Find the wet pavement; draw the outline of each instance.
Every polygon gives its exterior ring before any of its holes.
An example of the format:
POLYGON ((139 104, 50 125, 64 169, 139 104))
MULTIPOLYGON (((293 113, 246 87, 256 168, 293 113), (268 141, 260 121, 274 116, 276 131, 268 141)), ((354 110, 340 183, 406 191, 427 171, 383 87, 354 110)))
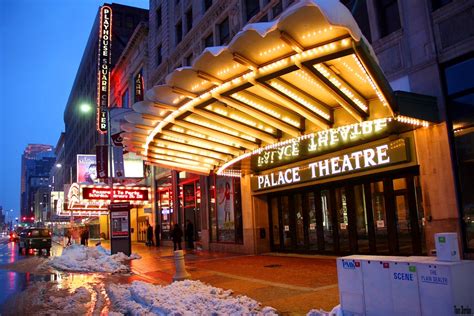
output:
MULTIPOLYGON (((321 309, 329 311, 339 303, 337 280, 336 258, 328 256, 316 256, 273 254, 255 255, 202 251, 185 251, 185 262, 187 271, 191 274, 191 279, 198 280, 223 289, 231 289, 236 294, 245 295, 262 303, 263 306, 270 306, 277 309, 281 314, 304 315, 311 309, 321 309)), ((138 253, 143 259, 131 261, 131 267, 133 272, 151 282, 161 284, 171 284, 175 271, 173 249, 169 247, 147 247, 143 244, 135 243, 132 246, 132 252, 138 253)), ((102 246, 108 248, 109 244, 103 241, 102 246)))
MULTIPOLYGON (((57 272, 44 263, 48 260, 46 256, 37 254, 19 255, 17 245, 13 243, 1 243, 0 248, 0 315, 36 314, 54 314, 68 308, 69 299, 82 303, 75 309, 74 314, 106 314, 113 310, 106 292, 107 285, 111 283, 130 283, 136 279, 155 284, 166 285, 171 283, 175 272, 173 249, 169 247, 147 247, 141 243, 132 243, 132 253, 138 253, 142 258, 130 261, 132 274, 87 273, 57 272)), ((337 270, 334 257, 312 256, 293 256, 272 254, 260 255, 245 255, 232 253, 212 252, 199 250, 185 251, 186 268, 193 280, 198 280, 223 289, 230 289, 236 294, 245 295, 262 303, 261 305, 275 307, 281 314, 304 315, 311 309, 322 309, 328 311, 338 304, 337 270)), ((56 243, 51 252, 52 256, 60 255, 63 247, 56 243)), ((109 242, 102 242, 103 248, 110 248, 109 242)))

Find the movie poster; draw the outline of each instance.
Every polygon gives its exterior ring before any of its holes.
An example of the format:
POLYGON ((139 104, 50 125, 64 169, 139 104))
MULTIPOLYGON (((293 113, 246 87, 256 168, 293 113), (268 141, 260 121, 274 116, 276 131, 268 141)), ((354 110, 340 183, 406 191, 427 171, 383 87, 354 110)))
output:
POLYGON ((100 182, 97 175, 96 155, 77 155, 77 183, 87 183, 92 184, 100 182))
POLYGON ((216 203, 218 222, 218 240, 225 242, 235 242, 235 233, 234 210, 234 201, 235 197, 234 192, 233 182, 231 177, 221 177, 217 176, 216 179, 216 203))

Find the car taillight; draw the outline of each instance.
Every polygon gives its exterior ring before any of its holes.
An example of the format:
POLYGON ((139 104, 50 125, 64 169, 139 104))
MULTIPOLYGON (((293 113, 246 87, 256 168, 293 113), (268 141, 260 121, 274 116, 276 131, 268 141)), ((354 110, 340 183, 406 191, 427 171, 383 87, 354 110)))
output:
POLYGON ((49 232, 49 236, 52 236, 52 234, 53 233, 49 232))
POLYGON ((31 232, 28 232, 28 236, 31 236, 31 232))

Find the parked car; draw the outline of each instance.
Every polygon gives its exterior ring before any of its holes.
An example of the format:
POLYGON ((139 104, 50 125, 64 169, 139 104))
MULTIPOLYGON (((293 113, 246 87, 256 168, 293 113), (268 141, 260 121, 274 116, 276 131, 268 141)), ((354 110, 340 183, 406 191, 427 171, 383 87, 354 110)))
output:
POLYGON ((40 251, 44 248, 48 254, 51 248, 52 243, 51 232, 49 229, 41 228, 29 228, 24 230, 20 233, 19 244, 19 252, 21 253, 24 248, 27 254, 29 249, 37 249, 40 251))

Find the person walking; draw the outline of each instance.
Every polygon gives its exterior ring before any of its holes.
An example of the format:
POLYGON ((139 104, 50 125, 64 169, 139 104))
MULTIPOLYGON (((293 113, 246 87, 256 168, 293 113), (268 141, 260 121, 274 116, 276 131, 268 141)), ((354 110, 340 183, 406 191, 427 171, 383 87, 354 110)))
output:
POLYGON ((194 227, 193 223, 189 220, 187 220, 186 228, 186 232, 187 248, 190 249, 194 249, 194 227))
POLYGON ((70 228, 67 228, 66 230, 66 234, 65 234, 67 238, 66 248, 67 247, 69 246, 72 245, 71 239, 72 237, 72 233, 70 228))
POLYGON ((89 226, 86 225, 84 228, 84 244, 87 248, 89 241, 89 237, 90 233, 89 230, 89 226))
POLYGON ((159 223, 156 223, 155 230, 155 234, 156 246, 159 247, 160 245, 160 227, 159 223))
POLYGON ((153 240, 153 228, 148 221, 147 225, 146 236, 147 239, 146 244, 148 246, 152 246, 154 245, 153 240))
POLYGON ((85 246, 86 245, 85 242, 85 227, 82 227, 80 230, 80 244, 85 246))
POLYGON ((178 224, 174 224, 174 226, 173 230, 171 234, 173 242, 174 250, 175 251, 179 249, 180 251, 182 248, 181 244, 183 233, 183 232, 179 225, 178 224))

